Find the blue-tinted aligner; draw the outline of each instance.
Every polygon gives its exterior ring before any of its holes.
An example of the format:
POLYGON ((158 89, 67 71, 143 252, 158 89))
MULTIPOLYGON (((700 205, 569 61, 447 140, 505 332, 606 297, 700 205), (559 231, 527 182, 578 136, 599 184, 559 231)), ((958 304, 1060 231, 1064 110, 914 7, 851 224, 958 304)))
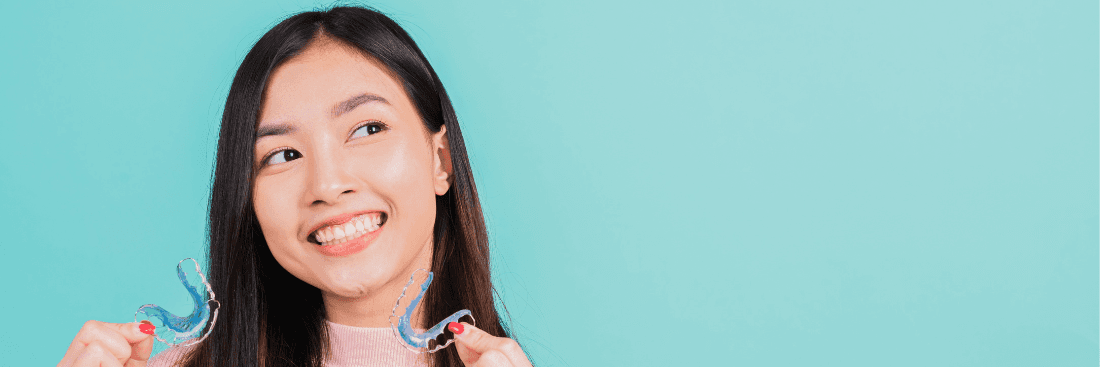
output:
POLYGON ((421 353, 425 352, 430 353, 443 349, 453 342, 453 338, 437 345, 433 348, 429 348, 429 342, 437 338, 446 330, 446 326, 451 322, 457 322, 460 318, 467 316, 474 320, 470 311, 465 309, 456 312, 422 333, 415 332, 411 324, 411 316, 429 287, 434 277, 433 273, 424 269, 419 269, 414 272, 394 307, 391 317, 391 325, 398 336, 408 349, 421 353), (393 325, 393 320, 400 305, 409 287, 415 280, 416 272, 420 271, 427 272, 427 279, 420 285, 420 289, 416 297, 412 299, 405 309, 405 313, 397 317, 397 325, 393 325))
POLYGON ((135 313, 135 322, 142 313, 156 326, 156 338, 162 342, 171 346, 180 345, 190 345, 202 341, 213 328, 217 318, 217 312, 220 304, 215 298, 213 290, 194 258, 187 258, 177 263, 177 271, 179 279, 190 295, 195 306, 190 315, 183 317, 177 316, 154 304, 147 304, 140 307, 135 313), (182 264, 189 259, 195 263, 195 276, 189 276, 182 264), (215 304, 213 309, 211 303, 215 304), (203 298, 208 296, 208 300, 203 298))

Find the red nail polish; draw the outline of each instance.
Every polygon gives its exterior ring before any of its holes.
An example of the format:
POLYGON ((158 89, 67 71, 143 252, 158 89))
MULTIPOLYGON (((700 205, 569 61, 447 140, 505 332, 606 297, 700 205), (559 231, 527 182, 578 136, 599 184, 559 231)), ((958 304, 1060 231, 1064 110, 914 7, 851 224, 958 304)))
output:
POLYGON ((463 325, 455 322, 450 322, 448 325, 448 329, 454 333, 457 334, 462 334, 464 330, 464 329, 463 325))
POLYGON ((142 322, 139 326, 139 330, 143 333, 150 335, 153 335, 155 331, 155 326, 151 324, 143 323, 142 322))

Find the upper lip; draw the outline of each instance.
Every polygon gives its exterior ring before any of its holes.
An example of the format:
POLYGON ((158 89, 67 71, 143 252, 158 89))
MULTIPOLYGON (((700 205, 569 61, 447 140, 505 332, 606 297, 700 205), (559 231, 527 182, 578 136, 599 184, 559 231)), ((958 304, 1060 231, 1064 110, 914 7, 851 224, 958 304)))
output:
POLYGON ((312 235, 317 231, 323 228, 334 225, 343 224, 354 218, 368 213, 377 212, 383 212, 379 210, 365 210, 362 211, 347 213, 331 217, 314 225, 311 230, 307 233, 307 237, 312 235))

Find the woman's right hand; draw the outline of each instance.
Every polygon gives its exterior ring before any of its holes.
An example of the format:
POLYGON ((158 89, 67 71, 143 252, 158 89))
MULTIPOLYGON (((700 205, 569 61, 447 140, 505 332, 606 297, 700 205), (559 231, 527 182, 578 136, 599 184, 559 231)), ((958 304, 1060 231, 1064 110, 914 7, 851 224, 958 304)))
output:
POLYGON ((120 324, 100 322, 92 320, 85 323, 76 336, 57 367, 83 367, 87 366, 102 367, 112 366, 123 367, 145 367, 151 353, 154 339, 152 335, 155 329, 152 324, 144 323, 126 323, 120 324))

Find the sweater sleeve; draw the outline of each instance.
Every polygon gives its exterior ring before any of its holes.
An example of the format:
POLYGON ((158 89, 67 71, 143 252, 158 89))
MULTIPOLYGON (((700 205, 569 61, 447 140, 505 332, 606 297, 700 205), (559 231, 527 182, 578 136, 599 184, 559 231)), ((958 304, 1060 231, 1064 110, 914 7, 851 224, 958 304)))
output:
POLYGON ((148 362, 147 367, 175 367, 187 357, 196 346, 192 344, 191 346, 179 347, 172 347, 152 357, 148 362))

